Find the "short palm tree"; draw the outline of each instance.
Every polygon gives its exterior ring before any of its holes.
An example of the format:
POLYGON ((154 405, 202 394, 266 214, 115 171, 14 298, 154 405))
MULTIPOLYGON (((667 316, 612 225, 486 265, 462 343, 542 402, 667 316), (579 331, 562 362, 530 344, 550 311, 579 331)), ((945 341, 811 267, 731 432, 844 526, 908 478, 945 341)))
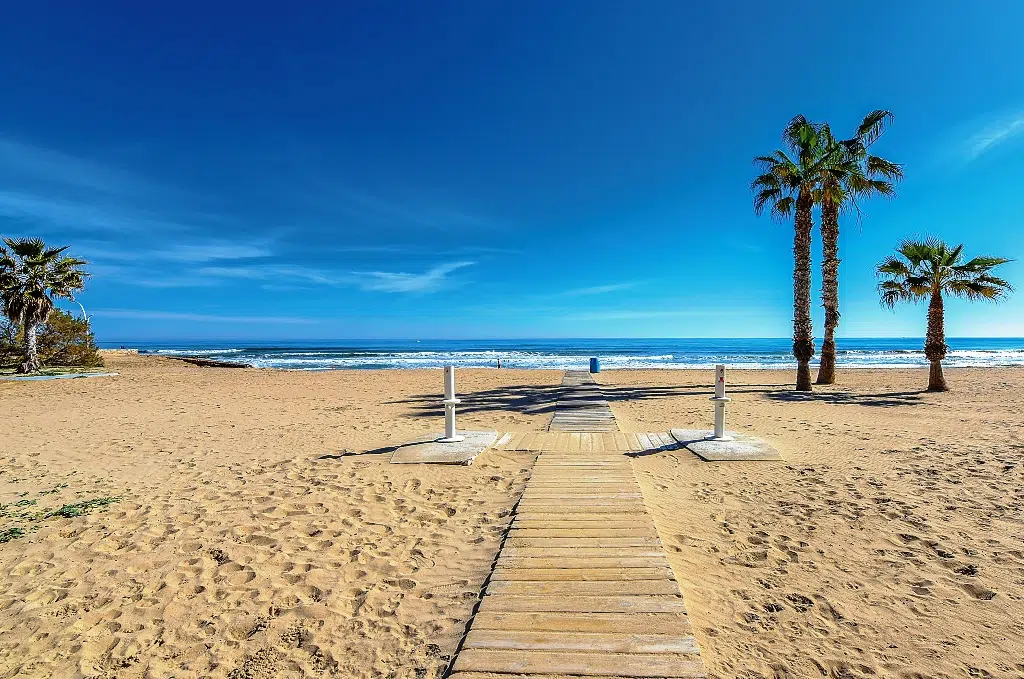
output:
POLYGON ((23 373, 36 372, 40 367, 37 346, 37 331, 39 326, 46 321, 54 307, 54 299, 74 300, 74 294, 84 288, 85 280, 91 275, 79 268, 87 261, 63 255, 69 247, 48 248, 43 240, 36 238, 11 239, 3 238, 4 246, 0 246, 0 297, 5 315, 21 326, 24 344, 24 359, 18 370, 23 373))
POLYGON ((877 266, 877 275, 882 279, 878 286, 882 305, 892 308, 899 302, 919 302, 927 299, 929 303, 926 338, 924 348, 926 356, 930 362, 928 391, 947 391, 941 363, 947 352, 944 328, 944 295, 951 295, 973 301, 980 300, 999 301, 1012 291, 1012 286, 1006 281, 991 274, 992 269, 1011 260, 1005 258, 981 256, 965 262, 962 257, 963 244, 951 248, 939 239, 928 238, 924 240, 906 240, 899 245, 896 255, 890 256, 877 266))
POLYGON ((821 126, 820 133, 832 150, 827 156, 831 160, 820 165, 821 176, 815 196, 817 203, 821 205, 822 265, 822 301, 825 312, 823 339, 817 384, 831 384, 835 382, 836 347, 834 336, 840 320, 838 286, 838 273, 839 215, 842 210, 859 210, 856 200, 877 195, 888 197, 895 195, 895 184, 903 175, 900 166, 885 159, 871 154, 869 148, 877 141, 892 118, 892 114, 886 110, 875 110, 867 115, 858 127, 853 138, 841 141, 834 140, 827 125, 821 126))
POLYGON ((751 189, 754 193, 754 210, 759 216, 767 208, 775 219, 782 220, 794 214, 794 325, 793 352, 798 364, 796 386, 797 391, 812 391, 809 364, 814 354, 814 347, 811 314, 811 237, 813 225, 812 210, 823 167, 833 161, 834 149, 830 150, 820 126, 813 124, 802 115, 793 118, 784 130, 783 137, 784 150, 776 150, 770 155, 757 157, 754 161, 760 174, 751 182, 751 189))

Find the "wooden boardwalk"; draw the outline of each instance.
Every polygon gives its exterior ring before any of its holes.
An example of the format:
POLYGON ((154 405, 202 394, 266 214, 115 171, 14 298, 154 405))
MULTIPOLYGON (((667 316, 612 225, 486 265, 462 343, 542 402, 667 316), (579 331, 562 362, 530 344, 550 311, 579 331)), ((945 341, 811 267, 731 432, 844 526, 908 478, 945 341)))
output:
POLYGON ((582 432, 613 432, 618 431, 616 420, 607 400, 588 371, 566 371, 561 387, 568 388, 568 392, 556 402, 555 412, 549 425, 549 431, 582 432))
POLYGON ((512 450, 541 450, 471 626, 452 668, 451 679, 494 679, 502 677, 705 677, 705 669, 686 614, 684 603, 625 451, 641 449, 640 435, 652 446, 651 434, 544 432, 515 436, 501 447, 512 450))
POLYGON ((667 432, 628 433, 620 432, 532 432, 511 434, 502 442, 496 445, 496 449, 520 452, 534 452, 563 451, 571 453, 627 453, 648 452, 679 449, 681 445, 667 432))

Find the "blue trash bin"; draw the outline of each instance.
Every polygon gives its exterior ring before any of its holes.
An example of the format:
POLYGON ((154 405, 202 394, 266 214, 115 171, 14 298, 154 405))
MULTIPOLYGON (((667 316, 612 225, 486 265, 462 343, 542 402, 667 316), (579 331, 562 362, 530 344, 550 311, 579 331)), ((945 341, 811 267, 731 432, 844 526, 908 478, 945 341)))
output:
POLYGON ((593 356, 590 360, 590 373, 600 373, 600 366, 599 359, 593 356))

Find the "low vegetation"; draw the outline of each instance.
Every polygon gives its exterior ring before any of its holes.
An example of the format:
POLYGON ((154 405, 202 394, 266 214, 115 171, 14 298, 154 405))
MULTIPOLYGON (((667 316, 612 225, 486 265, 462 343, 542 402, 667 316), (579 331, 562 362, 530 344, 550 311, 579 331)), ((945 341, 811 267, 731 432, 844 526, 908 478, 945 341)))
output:
MULTIPOLYGON (((65 254, 69 246, 50 247, 40 238, 3 238, 0 252, 0 305, 10 324, 17 325, 16 334, 21 338, 22 360, 16 367, 18 373, 37 373, 43 364, 40 354, 39 333, 41 326, 47 325, 50 318, 56 310, 55 300, 76 301, 75 295, 83 289, 90 274, 81 268, 88 262, 65 254)), ((88 326, 87 318, 84 322, 88 326)))
MULTIPOLYGON (((103 360, 98 350, 88 321, 61 310, 54 310, 39 328, 37 342, 40 372, 47 374, 62 372, 61 368, 85 369, 103 367, 103 360)), ((15 372, 23 358, 23 338, 21 330, 11 321, 0 322, 0 372, 15 372)))
MULTIPOLYGON (((95 510, 102 510, 110 505, 119 501, 118 497, 107 496, 63 504, 56 508, 48 510, 38 509, 38 498, 23 498, 9 504, 0 504, 0 518, 13 523, 0 529, 0 543, 6 543, 25 536, 29 531, 33 532, 39 529, 41 522, 55 518, 74 518, 88 514, 95 510)), ((67 484, 61 484, 52 489, 41 491, 36 494, 40 497, 57 494, 67 487, 67 484)))

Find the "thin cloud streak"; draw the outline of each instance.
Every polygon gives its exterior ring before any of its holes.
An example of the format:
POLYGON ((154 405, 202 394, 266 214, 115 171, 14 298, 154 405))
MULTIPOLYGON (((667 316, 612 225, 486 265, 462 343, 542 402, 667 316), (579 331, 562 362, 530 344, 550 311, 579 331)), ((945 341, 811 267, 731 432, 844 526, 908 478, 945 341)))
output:
POLYGON ((240 316, 152 311, 129 309, 93 309, 91 315, 97 317, 134 319, 139 320, 167 320, 201 322, 232 323, 300 324, 319 324, 319 319, 300 317, 261 316, 240 316))
POLYGON ((131 174, 76 156, 10 139, 0 139, 0 177, 8 175, 22 182, 28 181, 60 186, 64 189, 79 192, 100 193, 119 197, 162 196, 181 195, 181 191, 143 180, 131 174))
POLYGON ((967 140, 965 153, 967 161, 972 161, 998 146, 1005 143, 1018 136, 1024 134, 1024 112, 1020 112, 1012 116, 990 124, 967 140))
POLYGON ((419 274, 400 272, 382 272, 378 271, 364 272, 352 272, 359 280, 358 285, 364 290, 382 292, 405 293, 418 293, 435 291, 446 285, 448 275, 460 269, 473 265, 474 262, 464 261, 437 266, 419 274))
POLYGON ((563 296, 581 296, 600 295, 630 289, 635 287, 640 284, 637 282, 625 282, 620 283, 595 286, 569 290, 562 293, 563 296))

